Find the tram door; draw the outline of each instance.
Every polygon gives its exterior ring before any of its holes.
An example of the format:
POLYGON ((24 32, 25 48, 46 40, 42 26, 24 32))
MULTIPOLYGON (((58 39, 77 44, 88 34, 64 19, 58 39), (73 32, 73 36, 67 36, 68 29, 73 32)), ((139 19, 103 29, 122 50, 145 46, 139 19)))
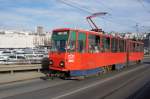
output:
POLYGON ((75 31, 70 31, 70 35, 68 45, 67 47, 68 51, 67 50, 68 54, 68 63, 70 68, 72 65, 72 68, 78 70, 82 68, 83 67, 84 67, 82 63, 83 61, 82 62, 83 56, 84 52, 85 54, 86 48, 86 34, 84 33, 79 32, 75 31))
POLYGON ((86 33, 82 32, 78 32, 77 45, 77 51, 80 64, 80 68, 84 69, 84 68, 86 64, 86 62, 84 61, 86 57, 86 33))
POLYGON ((71 66, 78 65, 78 61, 79 61, 77 57, 76 48, 77 48, 76 44, 77 45, 76 43, 77 39, 77 35, 76 31, 70 31, 69 39, 67 47, 67 49, 68 55, 67 53, 68 58, 67 56, 69 67, 71 66))

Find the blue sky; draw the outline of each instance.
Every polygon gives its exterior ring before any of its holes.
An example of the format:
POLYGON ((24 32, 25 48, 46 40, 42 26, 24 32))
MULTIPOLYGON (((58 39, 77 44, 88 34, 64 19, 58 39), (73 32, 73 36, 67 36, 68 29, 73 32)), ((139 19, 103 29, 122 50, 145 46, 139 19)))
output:
POLYGON ((150 25, 150 0, 0 0, 0 28, 17 29, 34 30, 36 26, 41 25, 39 26, 44 26, 45 31, 50 31, 55 28, 69 27, 70 28, 90 29, 89 25, 88 24, 85 19, 85 17, 90 15, 90 13, 101 12, 107 12, 110 14, 106 14, 108 15, 102 17, 98 17, 94 19, 98 26, 103 28, 104 31, 108 31, 108 32, 112 31, 121 32, 132 32, 136 31, 135 26, 137 22, 139 25, 139 31, 149 31, 150 25), (70 4, 70 6, 67 5, 62 2, 66 2, 70 4))

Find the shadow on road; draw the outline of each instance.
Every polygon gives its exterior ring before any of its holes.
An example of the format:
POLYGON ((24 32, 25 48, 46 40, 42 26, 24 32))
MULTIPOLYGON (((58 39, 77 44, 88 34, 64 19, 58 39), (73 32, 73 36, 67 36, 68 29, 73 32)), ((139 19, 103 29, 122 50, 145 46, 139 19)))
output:
POLYGON ((150 99, 150 93, 149 95, 150 89, 150 82, 147 83, 141 88, 133 94, 128 97, 127 99, 150 99))
POLYGON ((150 64, 150 62, 142 62, 145 64, 150 64))

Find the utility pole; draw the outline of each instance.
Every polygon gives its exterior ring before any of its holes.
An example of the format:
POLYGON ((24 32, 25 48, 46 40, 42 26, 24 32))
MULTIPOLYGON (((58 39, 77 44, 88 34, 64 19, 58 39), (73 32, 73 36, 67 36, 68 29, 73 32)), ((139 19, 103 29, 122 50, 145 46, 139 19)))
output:
POLYGON ((140 24, 136 23, 136 32, 139 33, 139 25, 140 24))
POLYGON ((136 40, 139 39, 139 34, 140 36, 139 31, 139 24, 137 22, 135 27, 136 29, 137 36, 136 40))
POLYGON ((149 36, 148 39, 149 42, 148 43, 149 47, 148 45, 148 52, 150 55, 150 33, 147 35, 149 36))

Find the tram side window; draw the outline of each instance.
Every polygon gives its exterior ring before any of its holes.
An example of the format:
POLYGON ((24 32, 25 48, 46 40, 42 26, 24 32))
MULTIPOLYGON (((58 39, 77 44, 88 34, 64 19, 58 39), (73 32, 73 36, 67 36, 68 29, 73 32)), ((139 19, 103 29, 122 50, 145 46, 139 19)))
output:
POLYGON ((140 52, 143 52, 144 50, 143 44, 140 44, 140 52))
POLYGON ((131 43, 130 41, 130 52, 133 52, 133 47, 134 49, 133 45, 132 41, 131 43))
POLYGON ((127 44, 125 39, 124 41, 124 51, 125 53, 127 46, 126 48, 127 45, 125 44, 127 44))
POLYGON ((113 52, 117 52, 118 48, 118 39, 114 38, 113 38, 111 40, 111 51, 113 52))
POLYGON ((82 53, 86 51, 86 34, 84 33, 80 33, 82 32, 78 33, 78 47, 77 48, 78 52, 81 52, 82 53))
POLYGON ((110 51, 110 38, 108 37, 103 37, 102 41, 103 45, 103 51, 106 52, 110 51))
POLYGON ((89 34, 88 37, 88 52, 91 53, 99 53, 100 51, 100 36, 89 34))
POLYGON ((141 47, 143 53, 144 51, 144 44, 142 44, 142 49, 141 47))
POLYGON ((137 42, 136 47, 136 52, 140 52, 141 49, 140 48, 141 44, 138 44, 137 42))
POLYGON ((136 45, 137 44, 133 43, 133 52, 136 52, 136 45))
POLYGON ((133 47, 135 47, 134 50, 136 52, 143 52, 143 44, 135 43, 134 43, 133 47))
POLYGON ((142 49, 142 44, 138 44, 138 49, 139 51, 137 52, 141 52, 142 51, 141 47, 142 49))
POLYGON ((119 39, 119 50, 120 52, 124 52, 125 51, 124 46, 125 44, 124 43, 125 41, 121 39, 120 41, 119 39))
POLYGON ((69 52, 74 52, 76 47, 76 32, 75 31, 71 31, 70 34, 70 38, 69 43, 67 49, 69 52))
POLYGON ((128 47, 130 52, 132 52, 132 46, 131 42, 130 42, 128 47))
POLYGON ((139 48, 139 51, 137 52, 141 52, 142 50, 142 44, 138 44, 139 48))

